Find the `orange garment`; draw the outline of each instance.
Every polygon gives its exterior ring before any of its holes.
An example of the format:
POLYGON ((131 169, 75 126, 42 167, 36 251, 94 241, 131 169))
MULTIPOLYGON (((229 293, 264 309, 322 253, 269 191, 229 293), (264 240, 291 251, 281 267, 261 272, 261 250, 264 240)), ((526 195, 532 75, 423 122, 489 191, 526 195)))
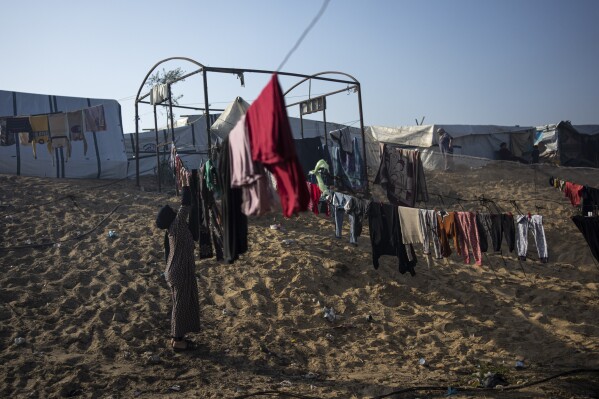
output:
POLYGON ((443 257, 448 257, 452 253, 451 249, 449 245, 449 239, 453 238, 454 249, 455 248, 458 255, 462 255, 458 241, 458 232, 455 219, 455 212, 444 212, 442 217, 440 213, 441 212, 437 212, 437 218, 439 226, 439 238, 441 245, 441 253, 443 257))

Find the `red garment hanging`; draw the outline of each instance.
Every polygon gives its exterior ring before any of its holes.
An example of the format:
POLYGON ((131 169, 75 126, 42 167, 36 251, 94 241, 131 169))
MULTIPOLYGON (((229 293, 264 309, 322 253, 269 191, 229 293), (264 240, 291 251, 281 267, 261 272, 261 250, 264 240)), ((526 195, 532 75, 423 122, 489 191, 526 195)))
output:
POLYGON ((310 199, 310 194, 305 183, 305 177, 296 153, 282 92, 278 81, 277 74, 273 74, 272 78, 257 98, 247 110, 246 121, 252 157, 254 161, 260 162, 275 176, 284 216, 289 217, 295 213, 307 210, 310 199))

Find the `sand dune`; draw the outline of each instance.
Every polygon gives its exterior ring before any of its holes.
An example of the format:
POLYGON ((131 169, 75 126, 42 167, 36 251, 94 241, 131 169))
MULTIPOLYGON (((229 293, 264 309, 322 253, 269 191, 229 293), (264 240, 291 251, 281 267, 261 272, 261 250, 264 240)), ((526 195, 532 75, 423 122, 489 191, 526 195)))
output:
MULTIPOLYGON (((599 368, 599 269, 581 235, 569 218, 576 211, 559 191, 547 185, 550 174, 579 183, 599 186, 598 170, 545 167, 531 168, 505 162, 473 170, 427 174, 430 201, 420 207, 485 210, 478 197, 493 198, 500 211, 542 213, 551 257, 549 264, 541 264, 531 237, 527 262, 521 262, 503 246, 501 254, 490 253, 483 258, 483 266, 467 265, 454 254, 447 261, 427 260, 418 247, 417 276, 400 275, 394 258, 383 256, 379 270, 373 270, 367 225, 357 247, 349 245, 348 239, 334 240, 333 220, 307 213, 288 220, 277 214, 250 220, 250 249, 232 266, 209 260, 197 261, 203 330, 192 338, 201 345, 197 352, 177 354, 168 349, 170 298, 163 276, 162 234, 153 227, 156 212, 163 203, 178 203, 173 193, 156 193, 152 181, 143 181, 144 192, 128 181, 58 180, 0 175, 0 271, 0 396, 34 398, 81 396, 93 398, 233 397, 264 390, 278 390, 322 398, 369 398, 414 385, 457 386, 478 385, 478 373, 501 372, 512 386, 573 368, 599 368), (337 316, 333 323, 324 318, 323 307, 333 308, 337 316), (525 370, 514 370, 516 360, 524 361, 525 370), (283 230, 269 229, 272 223, 281 223, 283 230)), ((501 395, 505 397, 597 397, 599 377, 584 374, 501 395)))

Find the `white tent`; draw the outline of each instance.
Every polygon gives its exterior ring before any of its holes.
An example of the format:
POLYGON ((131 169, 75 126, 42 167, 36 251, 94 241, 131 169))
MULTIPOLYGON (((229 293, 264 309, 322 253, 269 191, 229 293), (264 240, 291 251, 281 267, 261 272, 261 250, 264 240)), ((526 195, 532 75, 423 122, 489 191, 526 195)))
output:
POLYGON ((236 99, 230 103, 216 121, 212 124, 211 129, 212 134, 217 136, 221 139, 224 139, 230 132, 239 120, 246 112, 250 105, 240 97, 236 97, 236 99))
POLYGON ((74 111, 102 104, 104 108, 107 130, 99 132, 84 132, 88 148, 85 155, 83 141, 71 141, 71 157, 67 160, 65 148, 54 149, 50 154, 45 148, 37 151, 37 160, 33 155, 32 146, 25 146, 18 143, 7 146, 0 146, 0 173, 32 176, 66 178, 100 178, 113 179, 122 178, 127 175, 127 157, 125 150, 122 126, 120 105, 116 100, 80 98, 5 91, 0 91, 0 117, 25 116, 40 114, 74 111))
POLYGON ((491 160, 496 159, 496 154, 502 142, 506 143, 513 154, 520 157, 528 155, 532 149, 535 131, 534 127, 484 125, 417 125, 413 126, 392 127, 372 126, 367 128, 366 135, 369 173, 376 173, 380 160, 378 143, 387 143, 398 144, 408 148, 412 147, 422 149, 422 160, 426 169, 436 169, 440 167, 441 159, 438 155, 438 138, 437 129, 442 128, 453 137, 454 154, 459 158, 463 158, 465 164, 481 166, 491 160))

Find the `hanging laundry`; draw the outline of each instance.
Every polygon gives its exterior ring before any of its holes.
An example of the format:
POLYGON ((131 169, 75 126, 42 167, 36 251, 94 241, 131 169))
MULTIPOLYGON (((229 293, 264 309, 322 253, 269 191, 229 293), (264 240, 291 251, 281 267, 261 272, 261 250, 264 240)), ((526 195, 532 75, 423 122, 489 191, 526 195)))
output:
POLYGON ((490 236, 490 225, 491 227, 490 219, 487 214, 477 213, 476 216, 476 222, 477 228, 479 235, 479 239, 480 249, 482 253, 486 253, 488 250, 488 241, 487 236, 490 236))
POLYGON ((458 232, 458 239, 462 254, 464 259, 464 263, 470 264, 470 254, 469 247, 472 248, 473 257, 475 261, 476 265, 482 265, 482 255, 480 247, 479 236, 476 220, 476 215, 472 212, 455 212, 456 220, 456 225, 458 232))
POLYGON ((419 222, 423 237, 424 255, 430 255, 430 245, 432 241, 435 254, 435 258, 440 259, 442 258, 441 247, 439 236, 439 230, 437 216, 435 210, 419 209, 419 222))
POLYGON ((580 215, 574 215, 571 219, 582 234, 590 248, 592 254, 597 261, 599 261, 599 217, 595 216, 591 217, 587 217, 580 215))
POLYGON ((224 259, 229 263, 233 263, 239 256, 247 251, 248 247, 247 235, 248 231, 248 227, 247 216, 242 213, 242 190, 238 188, 231 188, 231 181, 229 139, 229 135, 223 140, 222 149, 218 162, 219 186, 222 192, 221 202, 222 200, 223 250, 224 259))
POLYGON ((343 128, 329 132, 329 134, 333 141, 339 146, 341 150, 347 153, 352 154, 354 153, 354 147, 352 142, 352 138, 350 132, 349 127, 343 127, 343 128))
POLYGON ((490 214, 489 217, 491 224, 490 236, 491 236, 493 247, 494 252, 500 252, 503 238, 503 227, 502 220, 503 218, 501 214, 490 214))
POLYGON ((354 137, 353 140, 354 156, 354 160, 355 168, 353 176, 350 176, 350 179, 356 180, 353 184, 361 188, 365 186, 364 178, 362 174, 365 170, 364 161, 362 157, 362 152, 360 148, 359 142, 357 137, 354 137))
POLYGON ((461 251, 458 239, 458 232, 455 219, 455 212, 437 211, 437 217, 439 228, 439 237, 441 245, 441 252, 443 257, 449 257, 452 252, 448 241, 453 238, 454 247, 458 255, 461 255, 461 251))
POLYGON ((388 200, 394 205, 400 206, 414 207, 416 201, 428 201, 428 195, 424 173, 419 151, 402 149, 384 143, 382 151, 381 162, 374 183, 379 184, 386 191, 388 200))
POLYGON ((9 133, 6 127, 6 119, 4 118, 0 118, 0 146, 8 146, 15 145, 16 143, 15 134, 11 132, 12 133, 9 133))
POLYGON ((247 110, 246 119, 249 140, 252 153, 252 159, 262 163, 276 178, 278 191, 284 216, 289 217, 298 212, 306 211, 310 198, 305 182, 305 176, 297 157, 294 146, 292 132, 290 126, 283 97, 276 72, 258 97, 247 110))
POLYGON ((150 101, 151 105, 159 104, 161 103, 169 97, 168 90, 168 85, 166 84, 159 84, 157 85, 152 87, 151 91, 150 92, 150 101))
POLYGON ((516 215, 516 222, 517 231, 516 238, 516 247, 519 260, 526 261, 528 245, 528 231, 532 231, 539 257, 541 263, 548 263, 548 252, 546 239, 541 215, 516 215))
POLYGON ((508 245, 509 252, 513 252, 515 247, 515 231, 514 218, 511 213, 506 213, 501 215, 501 224, 504 237, 508 245))
POLYGON ((6 119, 6 131, 9 133, 31 133, 31 127, 29 117, 10 117, 6 119))
POLYGON ((33 116, 29 117, 32 131, 29 135, 29 140, 32 146, 33 151, 34 159, 37 159, 37 145, 45 145, 49 153, 52 155, 53 148, 50 137, 49 124, 48 115, 41 115, 37 116, 33 116))
POLYGON ((88 146, 85 136, 84 115, 83 110, 77 110, 79 111, 67 112, 67 119, 69 135, 71 141, 83 141, 84 151, 84 155, 86 155, 88 146))
POLYGON ((206 166, 209 161, 202 165, 198 174, 200 181, 200 191, 202 202, 202 227, 210 231, 211 242, 207 241, 204 243, 200 242, 200 245, 213 245, 217 260, 223 260, 223 237, 222 220, 214 199, 213 192, 209 190, 205 179, 206 173, 206 166))
POLYGON ((198 242, 200 233, 200 225, 199 206, 200 208, 198 190, 197 171, 192 169, 191 175, 189 180, 189 184, 191 195, 191 208, 189 214, 189 219, 188 224, 194 241, 198 242))
POLYGON ((413 277, 415 274, 415 267, 417 262, 415 253, 412 246, 409 246, 410 256, 403 242, 399 220, 398 207, 388 204, 383 204, 372 201, 368 205, 367 211, 369 224, 369 229, 372 248, 373 265, 376 270, 379 266, 379 258, 384 255, 390 255, 398 257, 399 272, 403 274, 409 272, 413 277))
POLYGON ((419 209, 399 206, 398 209, 399 222, 402 233, 402 242, 405 244, 422 244, 424 241, 423 233, 420 227, 420 222, 419 209))
POLYGON ((261 164, 252 160, 247 133, 245 116, 243 115, 229 134, 230 167, 231 173, 231 188, 241 188, 242 192, 242 212, 246 215, 252 215, 259 216, 268 212, 274 207, 275 203, 274 197, 270 186, 269 181, 261 164))
POLYGON ((312 211, 314 214, 318 215, 319 213, 319 203, 322 193, 318 185, 308 182, 306 182, 308 189, 310 193, 310 201, 308 206, 308 210, 312 211))
POLYGON ((342 238, 342 230, 344 215, 347 213, 350 225, 350 235, 349 242, 352 244, 357 245, 357 238, 361 235, 363 219, 365 211, 365 207, 354 197, 341 193, 332 193, 332 199, 333 213, 335 224, 335 238, 342 238))
POLYGON ((316 164, 313 170, 309 171, 309 175, 312 175, 316 177, 317 183, 322 193, 327 194, 329 193, 328 185, 325 181, 325 177, 327 179, 330 172, 328 163, 324 159, 320 159, 316 164))
POLYGON ((357 245, 357 238, 361 236, 362 231, 363 227, 363 221, 366 216, 368 201, 356 198, 351 196, 349 200, 344 207, 344 209, 349 218, 350 224, 350 243, 357 245))
POLYGON ((94 132, 105 131, 107 127, 104 110, 104 106, 102 104, 100 105, 94 106, 83 110, 84 114, 86 131, 90 131, 94 132))
POLYGON ((71 147, 69 138, 68 134, 68 130, 67 119, 66 114, 62 113, 57 113, 48 115, 48 122, 52 149, 61 148, 66 148, 66 159, 68 160, 70 156, 71 152, 71 147))

